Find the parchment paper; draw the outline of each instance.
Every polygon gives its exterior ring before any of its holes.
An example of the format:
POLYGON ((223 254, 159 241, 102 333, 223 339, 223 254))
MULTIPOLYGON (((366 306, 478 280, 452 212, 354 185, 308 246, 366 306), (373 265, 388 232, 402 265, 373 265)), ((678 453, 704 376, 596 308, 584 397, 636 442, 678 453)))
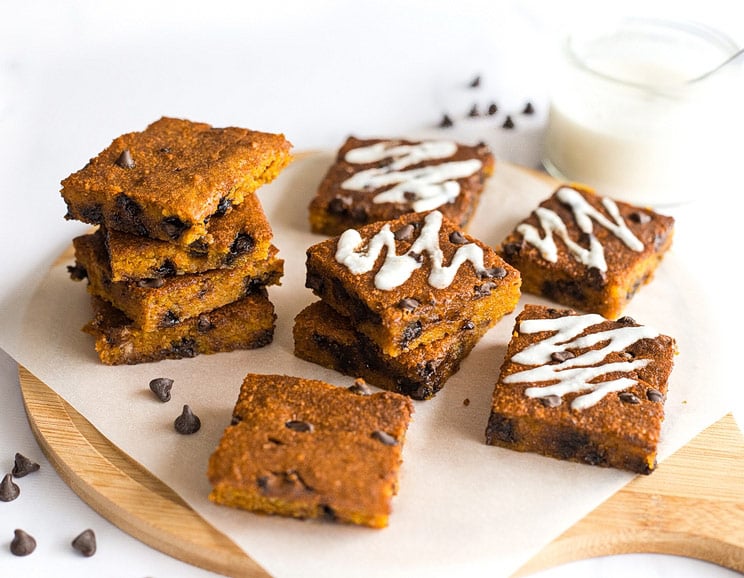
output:
MULTIPOLYGON (((498 576, 511 574, 539 550, 632 479, 629 473, 576 464, 484 445, 484 437, 492 390, 515 316, 525 302, 546 302, 525 294, 517 310, 492 329, 434 399, 415 403, 415 414, 404 449, 399 493, 395 498, 389 528, 378 530, 261 516, 208 503, 209 488, 205 474, 207 461, 229 421, 243 376, 249 372, 276 373, 319 378, 344 387, 354 380, 295 358, 291 334, 294 315, 315 298, 304 285, 306 247, 324 238, 309 232, 306 207, 332 156, 321 152, 298 159, 275 181, 258 192, 274 230, 286 272, 282 286, 269 289, 279 317, 274 343, 267 348, 127 367, 105 367, 98 361, 91 338, 79 330, 92 315, 84 284, 69 280, 65 262, 53 267, 29 298, 27 288, 10 295, 6 304, 23 322, 4 331, 2 347, 91 421, 103 434, 179 493, 194 509, 231 538, 275 576, 449 576, 458 571, 498 576), (180 436, 173 430, 173 422, 186 402, 202 420, 202 428, 196 435, 180 436), (147 388, 154 377, 173 377, 172 401, 163 405, 147 388)), ((721 324, 710 292, 690 270, 688 248, 682 232, 650 285, 641 289, 625 313, 677 339, 680 351, 670 382, 660 453, 662 460, 730 410, 726 387, 716 372, 724 363, 718 346, 721 324)), ((502 162, 486 190, 469 232, 489 244, 496 245, 517 222, 552 192, 552 186, 502 162)))

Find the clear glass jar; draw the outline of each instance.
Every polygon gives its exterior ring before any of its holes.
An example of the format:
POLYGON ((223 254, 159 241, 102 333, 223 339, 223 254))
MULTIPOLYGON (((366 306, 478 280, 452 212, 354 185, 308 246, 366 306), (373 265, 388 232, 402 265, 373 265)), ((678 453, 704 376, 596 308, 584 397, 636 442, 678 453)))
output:
POLYGON ((737 51, 737 44, 719 32, 697 24, 643 19, 626 19, 611 26, 575 33, 566 40, 559 68, 551 88, 551 103, 543 155, 545 169, 562 181, 582 182, 596 188, 601 194, 634 203, 657 207, 676 204, 704 196, 714 187, 726 186, 738 168, 744 125, 741 111, 744 94, 744 81, 739 59, 699 81, 691 81, 718 66, 737 51))

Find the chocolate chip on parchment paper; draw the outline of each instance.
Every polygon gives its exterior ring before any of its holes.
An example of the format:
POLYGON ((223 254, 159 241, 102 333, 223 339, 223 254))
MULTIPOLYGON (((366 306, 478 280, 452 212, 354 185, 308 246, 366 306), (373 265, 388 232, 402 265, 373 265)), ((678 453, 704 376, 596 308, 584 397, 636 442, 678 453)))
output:
POLYGON ((26 556, 32 553, 36 547, 36 540, 22 529, 14 529, 14 537, 10 544, 10 552, 16 556, 26 556))
POLYGON ((95 532, 91 529, 86 529, 75 538, 72 540, 72 547, 86 557, 91 557, 96 553, 97 547, 95 532))
POLYGON ((149 382, 149 388, 157 397, 162 402, 168 402, 171 398, 171 390, 174 380, 169 378, 160 377, 154 379, 149 382))
POLYGON ((27 457, 19 453, 15 453, 14 466, 11 473, 14 478, 21 478, 40 469, 40 465, 27 457))
POLYGON ((9 502, 18 498, 20 494, 20 488, 13 480, 12 474, 6 474, 0 483, 0 501, 9 502))
POLYGON ((195 433, 201 428, 201 420, 194 414, 189 405, 183 405, 182 413, 175 419, 174 424, 175 429, 179 434, 188 435, 195 433))

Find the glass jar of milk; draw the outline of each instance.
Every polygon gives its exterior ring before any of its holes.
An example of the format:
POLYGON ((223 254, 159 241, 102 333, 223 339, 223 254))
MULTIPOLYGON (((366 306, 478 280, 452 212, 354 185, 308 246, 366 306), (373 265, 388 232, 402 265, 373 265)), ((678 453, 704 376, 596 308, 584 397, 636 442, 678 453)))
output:
POLYGON ((627 19, 609 27, 571 35, 566 41, 558 73, 552 87, 551 102, 543 158, 546 169, 559 180, 587 183, 602 194, 637 204, 662 207, 717 194, 721 187, 735 187, 734 174, 740 168, 744 91, 743 71, 738 58, 706 77, 700 79, 738 51, 737 45, 722 33, 696 24, 640 19, 627 19))

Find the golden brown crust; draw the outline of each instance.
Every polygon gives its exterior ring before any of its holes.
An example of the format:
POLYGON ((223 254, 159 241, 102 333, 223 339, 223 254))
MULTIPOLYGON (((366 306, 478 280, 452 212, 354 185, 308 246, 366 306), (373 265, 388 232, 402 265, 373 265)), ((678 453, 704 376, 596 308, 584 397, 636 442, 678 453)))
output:
POLYGON ((218 447, 210 458, 207 475, 213 488, 209 498, 216 503, 261 513, 306 518, 322 518, 379 528, 387 525, 393 496, 397 490, 397 478, 405 435, 413 410, 411 400, 389 391, 366 396, 319 381, 286 376, 249 374, 245 378, 234 410, 232 423, 225 431, 218 447))
MULTIPOLYGON (((415 144, 420 142, 401 139, 361 139, 350 136, 339 150, 335 161, 324 177, 309 207, 309 218, 312 232, 329 235, 337 235, 349 228, 358 228, 373 222, 392 220, 414 210, 409 203, 374 203, 372 199, 374 195, 391 187, 391 185, 368 191, 355 191, 344 188, 342 184, 353 174, 375 167, 382 167, 390 162, 390 158, 367 164, 351 163, 345 160, 346 153, 350 150, 378 143, 415 144)), ((485 144, 474 146, 458 144, 457 153, 445 159, 426 160, 405 169, 410 170, 439 163, 477 159, 482 162, 482 168, 471 176, 459 179, 460 193, 454 202, 442 205, 438 208, 444 215, 464 229, 477 207, 485 181, 494 171, 494 156, 485 144)))
POLYGON ((283 135, 260 132, 236 127, 216 128, 204 123, 165 117, 149 125, 145 130, 122 135, 83 168, 62 181, 61 193, 67 204, 69 218, 135 234, 189 245, 196 241, 212 243, 206 226, 209 219, 242 202, 244 197, 271 180, 290 162, 290 144, 283 135))
POLYGON ((301 358, 355 377, 361 377, 373 385, 420 400, 432 398, 453 374, 458 371, 461 363, 491 325, 487 324, 478 327, 473 324, 466 324, 461 327, 461 331, 420 347, 406 351, 396 357, 386 355, 364 335, 354 330, 348 319, 338 314, 328 305, 320 301, 308 306, 296 316, 293 330, 295 355, 301 358))
MULTIPOLYGON (((594 405, 583 409, 573 409, 570 404, 583 392, 565 394, 562 399, 547 403, 537 397, 528 397, 525 393, 526 388, 546 386, 550 382, 530 382, 508 383, 508 376, 530 368, 512 360, 516 353, 551 336, 552 332, 526 333, 519 328, 522 321, 536 319, 552 319, 579 314, 573 310, 527 305, 517 318, 514 329, 493 395, 492 408, 486 433, 487 443, 521 451, 528 451, 565 460, 624 469, 647 474, 655 468, 657 446, 664 414, 664 401, 667 391, 667 381, 672 369, 676 346, 674 339, 664 335, 641 339, 620 350, 611 352, 593 367, 633 360, 651 360, 645 367, 628 372, 615 371, 591 381, 595 383, 623 377, 630 378, 635 383, 621 391, 608 393, 594 405)), ((605 320, 582 331, 581 336, 630 326, 641 327, 633 320, 626 317, 616 321, 605 320)), ((605 341, 590 347, 571 348, 567 350, 577 356, 588 350, 599 349, 605 341)), ((552 359, 550 364, 559 364, 559 359, 552 359)))
POLYGON ((126 314, 138 328, 148 331, 169 327, 181 321, 225 305, 243 297, 259 286, 278 284, 283 274, 283 260, 276 258, 277 250, 273 246, 268 258, 257 263, 248 257, 231 269, 219 269, 191 275, 184 275, 144 282, 112 282, 104 245, 100 231, 92 234, 77 237, 73 240, 77 271, 83 270, 88 277, 88 292, 109 302, 126 314))
MULTIPOLYGON (((535 212, 518 224, 498 249, 500 255, 521 272, 524 292, 541 295, 561 304, 584 311, 593 312, 611 319, 619 316, 640 287, 651 280, 657 267, 672 243, 674 219, 651 210, 616 201, 620 215, 629 229, 643 244, 643 251, 634 251, 608 229, 594 222, 593 233, 597 241, 603 245, 607 269, 604 273, 583 264, 571 255, 560 235, 554 235, 558 255, 557 262, 550 262, 542 256, 539 249, 524 239, 524 235, 516 229, 525 223, 537 228, 543 238, 545 233, 535 212)), ((588 237, 581 231, 570 208, 556 197, 562 186, 539 206, 555 212, 566 225, 570 239, 585 248, 589 247, 588 237)), ((602 198, 589 188, 577 185, 564 185, 581 193, 591 206, 609 219, 613 219, 602 203, 602 198)))
POLYGON ((194 274, 214 269, 236 267, 248 257, 255 261, 265 260, 269 255, 273 233, 257 196, 252 194, 246 196, 243 202, 222 216, 210 220, 207 230, 213 239, 213 244, 202 247, 186 247, 173 243, 109 229, 104 230, 104 239, 107 249, 112 281, 127 281, 166 277, 181 274, 194 274))
MULTIPOLYGON (((466 235, 445 218, 439 233, 439 244, 443 254, 443 264, 448 265, 456 251, 465 243, 473 243, 483 250, 485 269, 500 270, 503 276, 484 276, 478 273, 469 261, 462 264, 450 285, 442 290, 434 287, 427 281, 431 270, 431 257, 424 255, 421 267, 415 270, 406 282, 393 290, 382 290, 375 287, 374 278, 386 256, 383 250, 373 269, 367 273, 356 275, 335 259, 339 238, 332 238, 310 247, 307 252, 307 273, 306 286, 342 315, 350 319, 356 330, 366 335, 387 355, 398 356, 404 351, 460 331, 462 323, 470 321, 479 327, 488 322, 492 325, 515 308, 520 296, 520 276, 518 271, 506 263, 489 247, 480 241, 466 235), (463 243, 451 242, 450 236, 455 233, 462 234, 463 243), (413 301, 416 307, 407 307, 413 301)), ((386 225, 394 233, 411 224, 416 230, 410 237, 396 240, 396 251, 399 256, 408 253, 423 225, 426 214, 412 213, 393 221, 374 223, 358 229, 365 243, 386 225)))
POLYGON ((259 289, 255 293, 215 310, 155 332, 145 332, 137 328, 124 314, 102 299, 91 296, 94 313, 94 318, 82 329, 96 338, 96 350, 102 363, 107 365, 136 364, 169 359, 189 358, 198 355, 262 347, 272 342, 276 317, 272 303, 268 299, 265 289, 259 289))

